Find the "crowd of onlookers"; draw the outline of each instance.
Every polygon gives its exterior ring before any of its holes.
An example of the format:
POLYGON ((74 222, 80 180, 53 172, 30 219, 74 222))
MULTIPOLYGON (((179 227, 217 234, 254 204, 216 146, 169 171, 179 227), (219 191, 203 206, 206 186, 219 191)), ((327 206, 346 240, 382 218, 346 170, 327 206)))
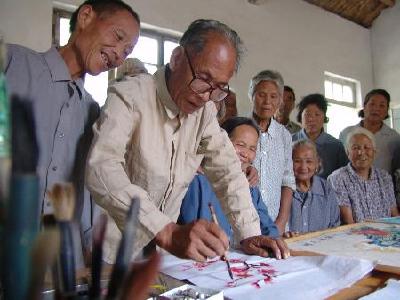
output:
POLYGON ((198 19, 190 24, 171 55, 169 63, 150 76, 143 64, 136 60, 125 60, 137 43, 140 29, 140 17, 130 6, 119 0, 86 0, 73 14, 70 22, 71 36, 67 45, 40 53, 18 45, 8 45, 5 71, 7 87, 11 97, 24 99, 32 108, 39 151, 37 171, 39 179, 38 206, 42 215, 54 213, 46 191, 57 182, 72 182, 76 191, 75 221, 81 226, 73 232, 76 239, 84 236, 84 246, 89 244, 91 231, 97 210, 93 198, 107 216, 108 223, 103 260, 113 262, 131 201, 140 201, 134 255, 139 254, 144 247, 158 246, 177 256, 201 261, 225 253, 230 241, 247 254, 268 255, 268 248, 279 259, 290 255, 286 244, 280 237, 371 219, 399 215, 394 189, 400 190, 400 135, 383 122, 388 116, 390 94, 381 88, 373 90, 366 94, 360 114, 361 122, 343 130, 338 140, 326 132, 328 102, 322 94, 309 94, 298 102, 297 123, 289 119, 296 100, 294 90, 286 85, 279 71, 263 70, 250 79, 248 94, 253 111, 249 117, 237 117, 235 93, 229 89, 229 81, 238 70, 244 45, 235 30, 216 20, 198 19), (95 75, 122 65, 109 88, 106 104, 100 109, 83 87, 85 74, 95 75), (209 203, 214 207, 222 228, 211 221, 209 203))
MULTIPOLYGON (((284 85, 283 77, 277 72, 265 69, 250 80, 249 95, 253 109, 251 118, 237 117, 236 101, 231 104, 225 103, 233 113, 226 113, 226 108, 223 109, 221 127, 227 131, 243 166, 253 165, 258 170, 259 182, 251 188, 253 202, 259 214, 263 234, 274 236, 278 234, 290 237, 296 234, 325 229, 345 224, 399 215, 399 197, 395 198, 396 190, 400 185, 400 135, 383 122, 388 116, 390 96, 386 90, 380 89, 371 90, 364 98, 363 109, 358 113, 362 119, 360 123, 346 128, 340 133, 340 140, 324 131, 324 126, 329 120, 327 116, 328 104, 327 99, 321 94, 310 94, 302 98, 297 105, 297 124, 290 119, 290 114, 295 106, 295 94, 292 88, 284 85), (253 144, 245 142, 251 130, 253 137, 253 144), (235 123, 234 129, 228 126, 235 123), (275 224, 270 223, 271 218, 275 224)), ((209 218, 206 204, 211 200, 217 207, 225 232, 231 234, 229 225, 206 178, 200 172, 191 184, 182 204, 179 222, 188 222, 198 218, 209 218)), ((220 102, 217 108, 221 115, 220 102)))

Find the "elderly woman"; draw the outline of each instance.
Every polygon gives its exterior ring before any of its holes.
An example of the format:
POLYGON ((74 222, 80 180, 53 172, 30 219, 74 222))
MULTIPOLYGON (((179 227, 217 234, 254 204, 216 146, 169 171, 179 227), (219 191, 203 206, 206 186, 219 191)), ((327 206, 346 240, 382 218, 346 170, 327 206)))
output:
POLYGON ((348 224, 363 221, 367 219, 376 219, 384 217, 398 216, 399 214, 396 204, 392 179, 390 175, 385 170, 372 167, 376 152, 376 146, 374 136, 371 132, 363 128, 359 127, 349 132, 346 142, 346 149, 350 162, 348 165, 337 170, 330 175, 328 179, 336 193, 339 203, 342 222, 348 224))
MULTIPOLYGON (((195 177, 189 186, 188 191, 181 204, 180 215, 178 219, 178 224, 186 224, 198 219, 206 219, 211 220, 211 216, 209 208, 209 202, 213 205, 220 226, 226 233, 231 240, 232 238, 232 230, 224 213, 221 205, 206 176, 199 173, 195 177)), ((226 131, 231 141, 240 161, 243 172, 246 172, 249 165, 251 165, 255 157, 259 135, 258 129, 253 120, 243 117, 233 117, 224 122, 221 127, 226 131)), ((255 207, 258 213, 260 220, 261 234, 276 238, 280 235, 276 226, 270 217, 267 208, 262 200, 260 192, 257 187, 250 187, 250 193, 255 207)))
POLYGON ((336 195, 328 182, 324 179, 316 175, 318 172, 320 162, 315 144, 309 140, 301 140, 294 143, 292 153, 294 174, 296 181, 296 191, 293 192, 293 198, 289 223, 289 228, 290 232, 284 235, 291 237, 293 233, 304 233, 312 231, 322 230, 340 225, 339 211, 339 207, 337 202, 336 195))
POLYGON ((400 165, 393 166, 392 164, 396 164, 393 159, 396 159, 395 152, 400 150, 400 136, 397 132, 386 125, 383 121, 389 117, 388 113, 390 101, 390 95, 385 89, 374 89, 367 93, 364 100, 363 108, 359 113, 359 117, 363 119, 359 124, 345 128, 340 134, 339 139, 344 143, 348 134, 352 129, 361 127, 368 130, 374 134, 377 146, 376 149, 376 157, 374 162, 374 166, 385 170, 391 174, 395 169, 400 167, 400 165))
POLYGON ((324 96, 320 94, 310 94, 303 98, 298 105, 297 121, 302 124, 302 130, 292 135, 293 142, 303 139, 309 139, 315 143, 317 148, 318 154, 322 161, 322 167, 318 175, 326 179, 333 171, 347 164, 348 160, 343 146, 340 141, 324 131, 323 125, 329 121, 326 115, 328 105, 324 96))
POLYGON ((265 70, 253 77, 250 83, 249 92, 249 97, 253 104, 253 117, 259 127, 260 133, 254 165, 259 173, 259 185, 262 197, 267 207, 281 234, 285 231, 285 228, 289 218, 290 210, 292 199, 292 192, 295 188, 291 152, 291 138, 290 134, 283 125, 279 124, 273 117, 282 100, 284 85, 283 78, 278 72, 265 70))

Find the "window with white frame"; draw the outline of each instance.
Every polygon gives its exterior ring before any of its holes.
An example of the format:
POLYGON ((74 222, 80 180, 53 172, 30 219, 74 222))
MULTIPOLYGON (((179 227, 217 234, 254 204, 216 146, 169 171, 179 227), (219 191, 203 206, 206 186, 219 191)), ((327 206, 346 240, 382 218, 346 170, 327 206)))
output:
POLYGON ((341 131, 347 126, 354 125, 360 121, 358 114, 358 106, 360 102, 360 84, 357 80, 328 72, 324 72, 324 88, 325 96, 329 104, 327 114, 329 121, 326 127, 327 132, 337 138, 338 138, 341 131))
MULTIPOLYGON (((153 74, 158 68, 167 63, 168 63, 173 49, 178 45, 179 35, 168 34, 154 29, 142 29, 139 39, 133 51, 128 57, 135 57, 142 61, 145 65, 149 73, 153 74)), ((107 96, 108 81, 115 78, 115 70, 111 70, 108 72, 103 72, 96 76, 92 76, 86 73, 85 80, 85 88, 101 106, 104 104, 107 96)), ((67 43, 70 35, 69 28, 69 23, 72 13, 58 8, 53 8, 53 20, 52 41, 55 46, 62 46, 67 43)), ((142 24, 142 28, 147 26, 142 24)))

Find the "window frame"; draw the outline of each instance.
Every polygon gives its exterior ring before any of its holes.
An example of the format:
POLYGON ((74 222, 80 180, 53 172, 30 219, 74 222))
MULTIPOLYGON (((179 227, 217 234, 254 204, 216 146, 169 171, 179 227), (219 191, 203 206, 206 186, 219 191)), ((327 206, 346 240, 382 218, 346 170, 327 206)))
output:
MULTIPOLYGON (((180 34, 176 33, 175 34, 168 32, 169 30, 164 29, 142 23, 141 25, 140 36, 148 37, 157 40, 157 54, 158 52, 157 61, 157 65, 155 65, 157 69, 161 67, 165 64, 164 57, 164 44, 167 40, 175 43, 179 43, 180 34)), ((60 45, 60 18, 71 18, 73 11, 65 8, 55 6, 53 7, 52 24, 52 45, 59 47, 60 45)), ((116 68, 109 70, 109 80, 114 78, 116 73, 116 68)))
POLYGON ((356 80, 349 78, 344 77, 333 73, 328 72, 324 72, 324 95, 328 102, 348 107, 353 108, 357 108, 357 104, 359 103, 358 99, 359 89, 359 82, 356 80), (350 86, 353 96, 353 101, 351 102, 342 101, 331 98, 326 97, 325 86, 325 81, 329 81, 333 84, 335 83, 341 85, 342 87, 345 86, 350 86))

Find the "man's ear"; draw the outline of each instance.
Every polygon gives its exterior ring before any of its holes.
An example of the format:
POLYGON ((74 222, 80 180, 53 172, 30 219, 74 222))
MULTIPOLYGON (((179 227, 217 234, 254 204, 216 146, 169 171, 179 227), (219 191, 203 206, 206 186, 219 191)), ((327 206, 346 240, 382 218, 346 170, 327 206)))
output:
POLYGON ((82 29, 84 28, 94 20, 97 16, 96 12, 94 11, 92 6, 90 5, 83 5, 80 9, 77 16, 77 26, 75 27, 82 29))
POLYGON ((184 58, 184 48, 181 46, 177 46, 172 52, 169 64, 169 66, 172 71, 176 70, 178 66, 182 63, 182 59, 184 58))

